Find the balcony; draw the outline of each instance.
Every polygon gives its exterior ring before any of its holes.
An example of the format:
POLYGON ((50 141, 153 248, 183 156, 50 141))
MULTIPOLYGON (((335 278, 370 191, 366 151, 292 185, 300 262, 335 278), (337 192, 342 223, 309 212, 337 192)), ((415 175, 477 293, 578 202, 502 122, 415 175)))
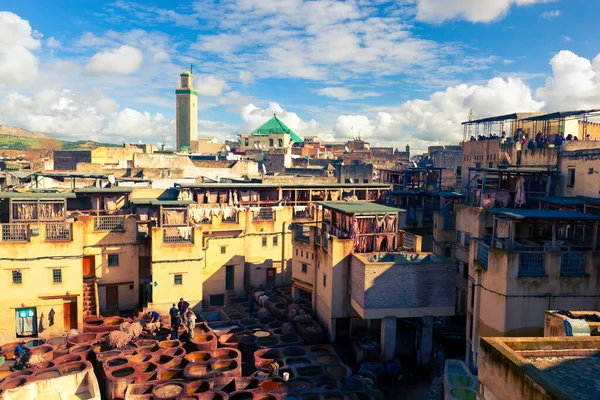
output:
POLYGON ((272 221, 274 220, 274 213, 271 207, 263 207, 256 211, 252 211, 253 219, 253 220, 272 221))
POLYGON ((305 209, 297 209, 299 210, 294 209, 293 214, 293 218, 294 220, 299 219, 312 219, 313 217, 310 210, 307 208, 303 208, 305 209))
POLYGON ((295 240, 304 242, 309 243, 310 243, 310 227, 302 225, 295 225, 294 230, 294 234, 295 240))
POLYGON ((125 217, 123 216, 94 216, 94 231, 97 232, 106 231, 121 232, 125 231, 124 227, 124 223, 125 217))
POLYGON ((2 242, 29 242, 29 224, 1 224, 1 234, 2 242))
POLYGON ((45 226, 45 241, 72 241, 72 223, 46 223, 45 226))
POLYGON ((167 228, 163 228, 163 243, 168 244, 185 244, 194 243, 193 236, 193 227, 171 227, 167 228))

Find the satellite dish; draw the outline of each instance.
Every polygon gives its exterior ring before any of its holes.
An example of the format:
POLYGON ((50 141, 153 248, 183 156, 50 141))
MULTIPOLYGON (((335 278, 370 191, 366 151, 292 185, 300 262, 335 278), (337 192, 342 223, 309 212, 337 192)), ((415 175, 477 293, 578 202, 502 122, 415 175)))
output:
POLYGON ((418 167, 417 163, 413 160, 412 162, 415 168, 418 167))
POLYGON ((263 173, 266 174, 267 172, 266 173, 266 168, 264 164, 262 164, 263 173))
POLYGON ((143 143, 141 139, 137 141, 139 142, 137 143, 142 144, 143 143))
POLYGON ((278 147, 278 145, 275 144, 274 147, 276 150, 278 147))
POLYGON ((115 184, 116 182, 114 175, 109 175, 108 178, 109 183, 111 184, 115 184))
POLYGON ((226 145, 226 147, 225 145, 226 149, 228 152, 232 150, 231 149, 230 146, 226 145))
POLYGON ((257 143, 254 143, 254 146, 257 150, 259 148, 257 143))
POLYGON ((349 152, 349 150, 347 146, 345 146, 345 151, 348 152, 349 152))

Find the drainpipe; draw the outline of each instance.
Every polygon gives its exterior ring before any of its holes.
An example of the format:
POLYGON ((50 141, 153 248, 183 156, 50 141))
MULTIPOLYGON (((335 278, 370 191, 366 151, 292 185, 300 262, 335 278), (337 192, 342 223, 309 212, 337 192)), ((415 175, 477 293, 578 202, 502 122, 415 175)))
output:
POLYGON ((97 278, 95 278, 94 281, 94 289, 95 305, 95 309, 96 317, 99 317, 99 302, 98 285, 97 278))

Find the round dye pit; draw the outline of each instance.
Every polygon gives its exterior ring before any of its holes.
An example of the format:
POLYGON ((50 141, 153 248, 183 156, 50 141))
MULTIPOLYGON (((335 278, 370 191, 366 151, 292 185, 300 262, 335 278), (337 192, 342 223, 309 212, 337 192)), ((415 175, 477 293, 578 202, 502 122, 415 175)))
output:
POLYGON ((159 399, 166 399, 175 398, 179 396, 184 393, 184 386, 180 384, 172 383, 166 383, 168 384, 159 385, 153 390, 153 394, 159 399))
POLYGON ((344 377, 348 375, 348 372, 346 368, 338 365, 339 366, 331 366, 327 367, 327 372, 328 372, 333 376, 339 378, 344 377))
POLYGON ((265 347, 267 347, 276 346, 279 342, 276 338, 268 337, 264 337, 262 338, 258 338, 256 342, 258 346, 265 347))
POLYGON ((117 369, 111 372, 112 377, 117 378, 121 378, 129 376, 135 373, 135 369, 132 367, 127 367, 123 368, 117 369))
POLYGON ((291 366, 307 364, 311 364, 311 360, 307 358, 301 357, 290 357, 292 358, 287 358, 285 361, 286 365, 291 366))
POLYGON ((306 355, 306 351, 303 348, 299 347, 295 347, 291 346, 293 347, 288 347, 283 349, 283 352, 285 356, 291 357, 295 357, 302 356, 306 355))
POLYGON ((223 372, 232 371, 238 368, 238 364, 237 361, 233 360, 222 360, 224 361, 219 361, 215 362, 213 367, 215 371, 223 372))
POLYGON ((253 398, 253 394, 250 392, 240 392, 232 394, 229 396, 229 400, 252 400, 253 398))
POLYGON ((208 365, 192 365, 194 366, 190 366, 187 370, 187 374, 191 376, 203 376, 211 372, 212 368, 208 365))
POLYGON ((43 380, 56 378, 60 376, 60 372, 59 371, 55 369, 50 369, 52 370, 42 370, 33 374, 32 379, 37 381, 39 380, 43 380))
POLYGON ((190 394, 208 392, 206 391, 210 390, 210 386, 209 382, 198 380, 200 381, 195 381, 188 383, 186 389, 186 393, 190 394))
POLYGON ((113 367, 120 366, 126 364, 127 364, 128 360, 124 358, 116 358, 114 359, 110 359, 106 361, 106 365, 109 367, 113 367))
POLYGON ((264 381, 260 384, 261 389, 266 390, 264 391, 272 392, 276 391, 281 390, 284 386, 283 382, 279 380, 273 380, 269 379, 264 381))
POLYGON ((212 358, 210 353, 204 352, 191 352, 185 356, 185 358, 188 362, 193 363, 198 363, 205 362, 211 359, 212 358))
POLYGON ((310 367, 305 367, 297 368, 297 371, 298 375, 303 376, 309 377, 321 375, 323 371, 321 367, 315 366, 308 366, 310 367))
POLYGON ((152 355, 148 353, 139 353, 141 354, 137 354, 129 358, 129 362, 132 363, 136 364, 139 363, 144 363, 149 361, 152 357, 152 355))
POLYGON ((311 389, 313 386, 312 382, 309 380, 301 378, 299 378, 288 381, 288 386, 291 391, 305 391, 311 389))
POLYGON ((60 366, 59 369, 61 373, 61 375, 66 375, 80 372, 85 370, 87 367, 86 363, 80 362, 76 362, 72 363, 66 364, 60 366))
POLYGON ((163 341, 158 343, 160 344, 158 344, 160 348, 175 348, 180 346, 181 344, 182 343, 177 340, 167 340, 163 341))
POLYGON ((333 355, 323 355, 325 356, 320 356, 316 358, 316 361, 321 364, 326 365, 330 365, 339 364, 339 358, 333 355))
POLYGON ((322 346, 314 346, 312 347, 311 347, 310 351, 315 354, 332 354, 333 352, 334 351, 330 348, 322 346))
POLYGON ((232 359, 237 358, 239 354, 237 351, 223 348, 224 349, 220 349, 216 350, 213 354, 214 359, 221 359, 223 360, 228 359, 232 359))

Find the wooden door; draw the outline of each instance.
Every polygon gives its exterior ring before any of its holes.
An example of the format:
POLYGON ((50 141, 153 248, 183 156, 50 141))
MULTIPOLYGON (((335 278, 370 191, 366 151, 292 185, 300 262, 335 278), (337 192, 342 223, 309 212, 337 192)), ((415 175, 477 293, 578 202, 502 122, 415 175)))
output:
POLYGON ((234 270, 235 266, 226 266, 226 270, 225 289, 228 290, 233 290, 235 285, 234 282, 234 270))
POLYGON ((91 277, 95 276, 95 257, 93 256, 84 256, 83 259, 83 276, 84 278, 91 277))
POLYGON ((68 330, 71 329, 70 326, 71 317, 70 315, 71 311, 70 302, 64 302, 63 305, 63 322, 64 330, 68 330))
POLYGON ((77 329, 77 300, 66 300, 63 304, 63 322, 64 330, 77 329))
POLYGON ((118 309, 118 286, 107 286, 106 289, 106 308, 107 310, 111 310, 118 309))
POLYGON ((267 269, 266 270, 266 286, 269 287, 274 287, 275 285, 275 275, 276 269, 274 268, 269 268, 267 269))

